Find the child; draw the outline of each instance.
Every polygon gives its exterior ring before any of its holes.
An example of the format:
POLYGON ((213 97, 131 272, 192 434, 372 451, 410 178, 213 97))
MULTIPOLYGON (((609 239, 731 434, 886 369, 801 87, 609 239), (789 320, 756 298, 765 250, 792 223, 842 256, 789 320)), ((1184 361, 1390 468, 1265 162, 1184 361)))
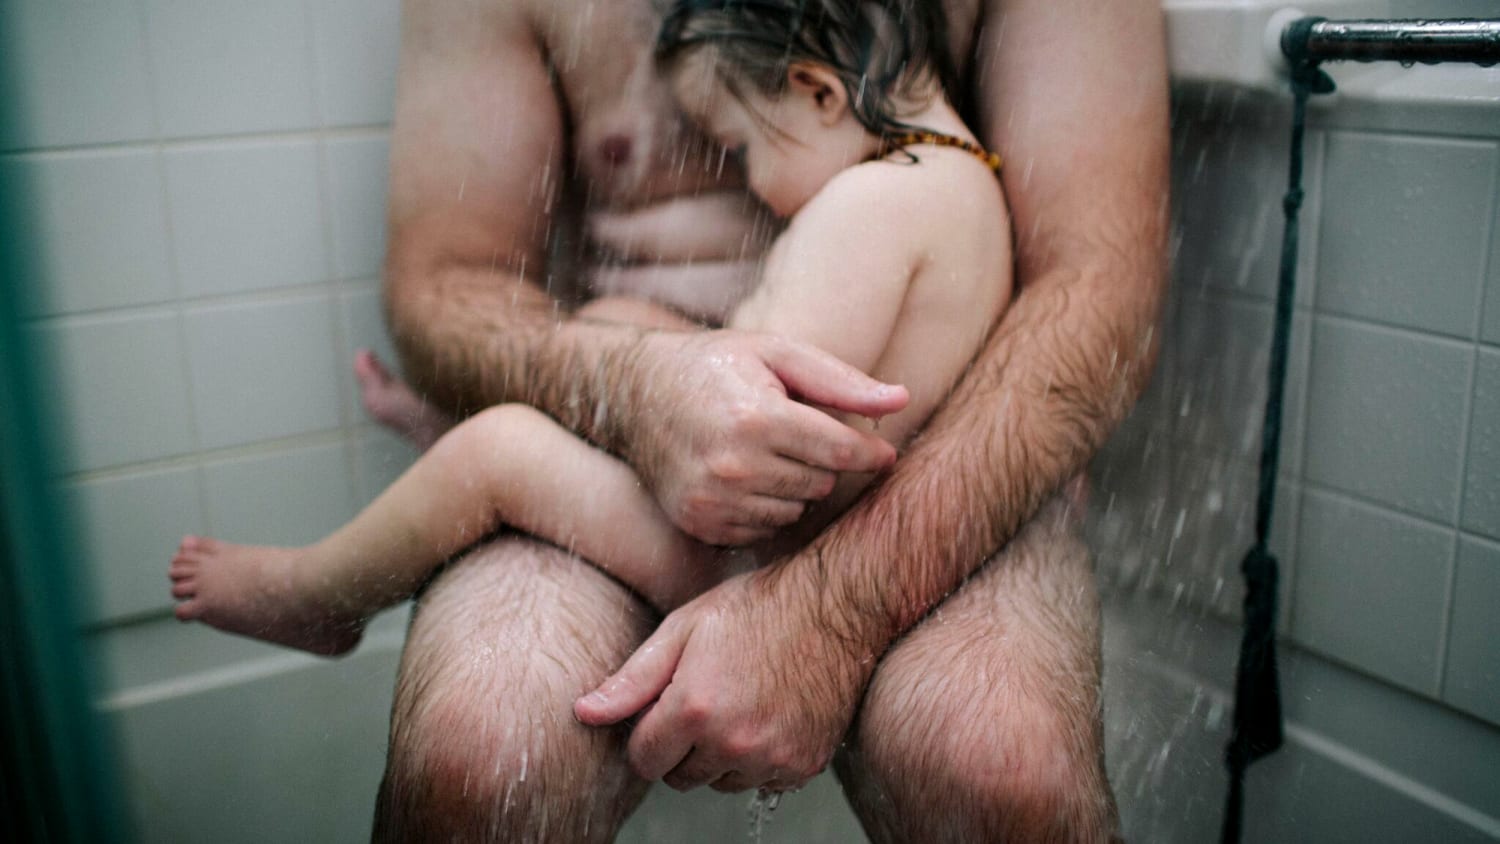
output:
MULTIPOLYGON (((686 115, 743 165, 751 191, 789 224, 768 253, 761 282, 725 320, 730 328, 783 334, 822 348, 885 382, 907 386, 907 407, 883 420, 876 432, 900 449, 948 393, 1009 301, 1011 257, 1007 211, 996 174, 999 159, 979 148, 943 92, 931 59, 941 28, 930 3, 907 0, 676 0, 666 15, 657 47, 662 71, 686 115)), ((625 463, 592 447, 529 406, 504 404, 482 412, 450 429, 398 480, 349 524, 305 549, 246 546, 186 537, 169 569, 179 618, 321 654, 339 654, 355 646, 370 615, 410 596, 442 562, 504 526, 568 547, 615 576, 664 613, 692 598, 723 577, 721 552, 676 530, 625 463)), ((870 477, 848 475, 777 542, 806 541, 852 501, 870 477)), ((588 316, 626 318, 631 302, 602 299, 588 316)), ((848 424, 875 431, 869 419, 845 419, 848 424)))

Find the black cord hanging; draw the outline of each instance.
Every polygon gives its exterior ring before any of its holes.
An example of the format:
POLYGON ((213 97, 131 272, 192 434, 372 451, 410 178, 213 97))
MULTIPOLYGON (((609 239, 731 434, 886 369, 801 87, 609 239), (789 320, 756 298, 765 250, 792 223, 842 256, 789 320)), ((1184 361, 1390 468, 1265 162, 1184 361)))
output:
MULTIPOLYGON (((1268 393, 1263 428, 1254 544, 1240 566, 1246 585, 1243 631, 1236 677, 1233 733, 1225 754, 1230 780, 1220 841, 1229 844, 1239 841, 1242 827, 1245 771, 1252 762, 1277 750, 1283 742, 1283 723, 1276 657, 1275 628, 1279 574, 1277 561, 1268 546, 1280 452, 1281 425, 1288 351, 1294 300, 1298 246, 1298 216, 1303 199, 1302 176, 1306 102, 1310 95, 1332 93, 1334 82, 1318 66, 1317 60, 1302 59, 1292 62, 1291 83, 1294 99, 1288 188, 1283 200, 1285 222, 1268 378, 1268 393)), ((1309 29, 1322 18, 1306 18, 1291 25, 1309 29)))

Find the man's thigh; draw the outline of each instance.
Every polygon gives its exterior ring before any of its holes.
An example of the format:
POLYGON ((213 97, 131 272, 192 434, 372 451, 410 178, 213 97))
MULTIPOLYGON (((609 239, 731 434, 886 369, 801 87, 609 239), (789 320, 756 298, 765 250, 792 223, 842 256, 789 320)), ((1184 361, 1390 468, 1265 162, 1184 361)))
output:
POLYGON ((392 715, 390 750, 377 813, 377 840, 477 839, 606 841, 643 795, 646 784, 633 776, 624 764, 624 731, 583 728, 572 716, 572 701, 616 669, 653 627, 654 616, 624 588, 588 564, 554 548, 516 537, 487 544, 447 568, 420 597, 402 658, 392 715))
POLYGON ((1103 770, 1100 700, 1100 612, 1090 558, 1063 497, 1047 505, 1020 534, 886 655, 871 682, 839 771, 851 800, 874 840, 991 841, 1108 840, 1116 815, 1103 770))

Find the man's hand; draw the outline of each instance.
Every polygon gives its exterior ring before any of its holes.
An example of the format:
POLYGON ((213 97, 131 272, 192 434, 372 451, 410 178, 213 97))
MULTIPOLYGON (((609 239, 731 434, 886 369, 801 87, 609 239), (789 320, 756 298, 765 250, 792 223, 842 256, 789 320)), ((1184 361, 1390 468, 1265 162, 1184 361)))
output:
POLYGON ((733 578, 672 613, 617 672, 574 704, 575 717, 589 726, 606 726, 640 714, 628 744, 629 761, 636 774, 683 791, 707 784, 720 791, 733 792, 754 788, 797 789, 825 767, 849 726, 858 698, 873 667, 873 655, 851 650, 849 638, 839 636, 815 611, 817 597, 807 587, 763 569, 733 578))
POLYGON ((807 502, 823 498, 833 490, 837 473, 879 471, 895 462, 895 448, 877 436, 854 430, 813 405, 876 418, 901 410, 909 399, 904 387, 884 385, 818 349, 775 336, 723 330, 703 333, 662 332, 644 335, 623 367, 627 401, 620 420, 625 429, 616 435, 618 449, 650 486, 669 518, 683 531, 709 544, 740 545, 763 539, 800 518, 807 502))

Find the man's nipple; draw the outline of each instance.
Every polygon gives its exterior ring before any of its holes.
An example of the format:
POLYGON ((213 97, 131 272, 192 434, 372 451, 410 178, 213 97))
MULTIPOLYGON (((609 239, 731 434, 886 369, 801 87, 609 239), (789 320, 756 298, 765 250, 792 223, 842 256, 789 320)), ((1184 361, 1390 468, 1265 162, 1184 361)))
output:
POLYGON ((605 137, 600 143, 598 149, 599 156, 603 163, 610 167, 621 167, 628 163, 633 151, 633 145, 630 137, 622 134, 612 134, 605 137))

